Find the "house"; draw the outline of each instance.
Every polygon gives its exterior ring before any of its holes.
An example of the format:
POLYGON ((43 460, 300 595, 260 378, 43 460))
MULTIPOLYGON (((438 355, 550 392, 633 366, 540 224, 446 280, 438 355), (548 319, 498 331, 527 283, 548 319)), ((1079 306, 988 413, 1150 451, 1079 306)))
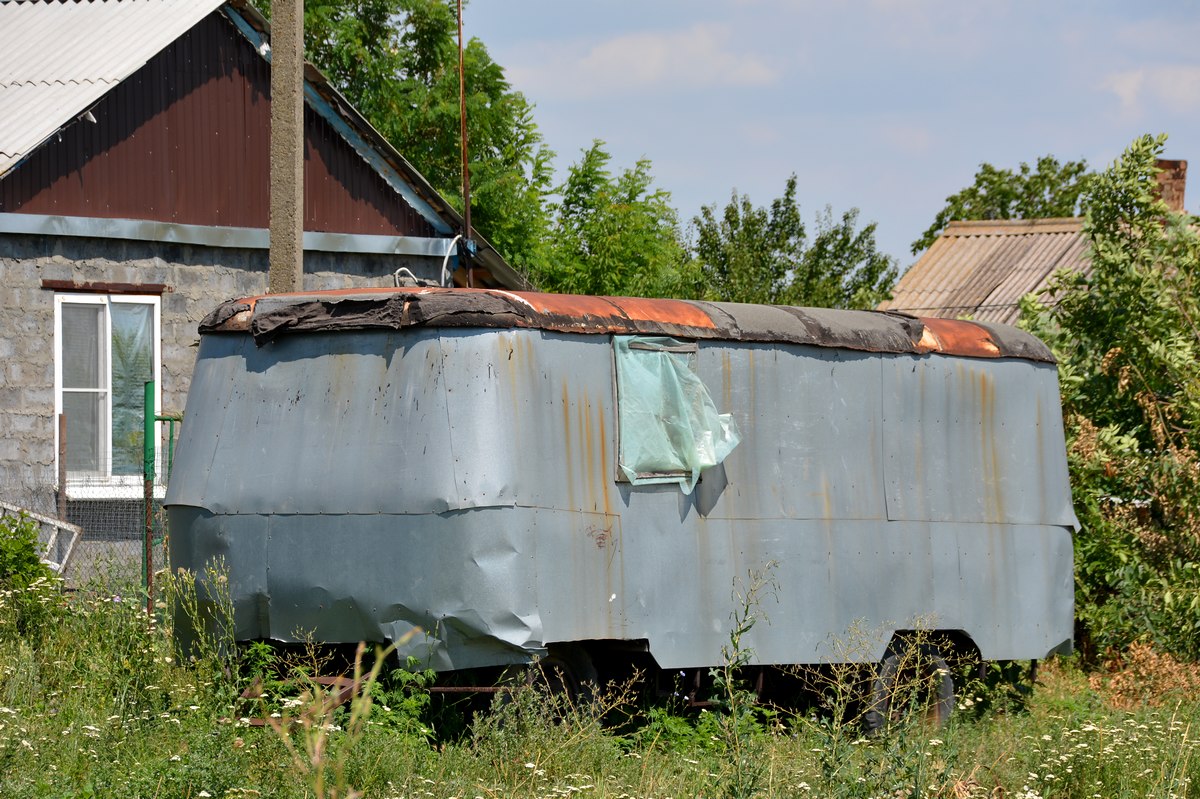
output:
MULTIPOLYGON (((899 311, 916 315, 953 318, 967 317, 979 321, 1015 324, 1019 316, 1019 300, 1027 294, 1044 292, 1052 275, 1060 269, 1081 270, 1088 269, 1088 242, 1083 230, 1083 220, 1078 218, 964 221, 951 222, 941 236, 896 283, 892 299, 880 304, 879 310, 899 311)), ((1187 162, 1160 160, 1159 186, 1163 199, 1174 210, 1183 212, 1187 162)))
MULTIPOLYGON (((223 299, 267 291, 270 79, 267 22, 244 0, 185 0, 0 2, 0 392, 0 498, 38 512, 66 514, 93 535, 140 523, 143 384, 154 379, 156 413, 182 410, 193 366, 197 322, 223 299)), ((315 68, 305 70, 304 290, 389 285, 402 267, 421 279, 463 281, 467 270, 457 268, 455 237, 465 228, 461 216, 368 124, 315 68)), ((474 285, 530 289, 530 285, 479 237, 470 275, 474 285)))

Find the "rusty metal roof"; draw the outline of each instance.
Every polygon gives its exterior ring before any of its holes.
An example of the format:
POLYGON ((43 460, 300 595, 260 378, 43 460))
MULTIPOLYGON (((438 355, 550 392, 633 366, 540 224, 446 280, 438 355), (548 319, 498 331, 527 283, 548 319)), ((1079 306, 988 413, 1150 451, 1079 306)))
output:
POLYGON ((394 329, 424 326, 445 327, 534 328, 567 333, 670 335, 684 338, 789 343, 863 351, 923 354, 931 352, 982 358, 1012 357, 1053 363, 1049 349, 1032 335, 1007 325, 910 316, 900 313, 823 309, 659 299, 544 294, 485 289, 426 288, 363 288, 332 291, 266 295, 226 301, 201 321, 200 332, 251 333, 260 346, 288 334, 345 330, 394 329))
POLYGON ((891 300, 880 304, 879 309, 948 318, 969 317, 973 320, 1014 324, 1019 316, 1019 300, 1027 294, 1043 290, 1052 274, 1058 269, 1085 270, 1088 265, 1088 243, 1083 233, 1081 219, 1061 218, 1055 219, 951 222, 944 233, 898 281, 891 300))
POLYGON ((222 0, 142 0, 133 3, 98 0, 91 2, 0 2, 0 176, 7 172, 32 150, 90 107, 111 88, 124 80, 170 43, 222 4, 222 0))

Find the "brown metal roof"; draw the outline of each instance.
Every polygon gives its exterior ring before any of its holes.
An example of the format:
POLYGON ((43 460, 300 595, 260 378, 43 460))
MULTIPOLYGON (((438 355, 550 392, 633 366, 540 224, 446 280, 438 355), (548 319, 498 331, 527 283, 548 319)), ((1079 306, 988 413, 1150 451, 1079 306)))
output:
MULTIPOLYGON (((0 212, 107 219, 131 219, 219 227, 264 228, 267 222, 269 101, 268 25, 248 0, 153 0, 134 3, 101 0, 91 3, 0 3, 0 212)), ((464 228, 462 216, 363 118, 317 69, 306 65, 305 230, 312 232, 450 239, 464 228)), ((485 285, 532 287, 475 231, 474 279, 485 285)))
POLYGON ((283 335, 308 332, 419 327, 535 328, 568 333, 665 335, 696 339, 791 343, 862 351, 922 354, 932 352, 982 358, 1012 357, 1052 363, 1053 357, 1047 347, 1028 333, 1005 325, 908 316, 904 314, 676 300, 544 294, 485 289, 423 288, 367 288, 332 291, 266 295, 227 301, 210 313, 200 325, 201 333, 250 333, 261 346, 283 335))
POLYGON ((968 316, 975 320, 1013 324, 1019 316, 1019 300, 1028 293, 1043 291, 1052 273, 1059 269, 1083 270, 1087 268, 1087 241, 1082 232, 1082 219, 1062 218, 1058 219, 951 222, 944 233, 900 279, 893 291, 893 299, 880 304, 879 309, 897 311, 935 317, 954 318, 968 316))

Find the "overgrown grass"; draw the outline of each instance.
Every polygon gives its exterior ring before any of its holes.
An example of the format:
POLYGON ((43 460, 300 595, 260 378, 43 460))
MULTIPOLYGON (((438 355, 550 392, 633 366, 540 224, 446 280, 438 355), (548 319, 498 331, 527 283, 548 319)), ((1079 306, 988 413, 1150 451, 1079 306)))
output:
POLYGON ((423 675, 373 675, 369 651, 360 663, 359 676, 370 687, 359 701, 329 710, 322 687, 305 680, 264 682, 265 695, 252 701, 239 697, 272 656, 259 650, 245 664, 216 637, 179 663, 165 623, 146 618, 140 597, 89 592, 65 597, 51 581, 41 580, 23 589, 0 592, 0 796, 207 797, 526 797, 850 796, 1188 797, 1199 766, 1200 702, 1184 667, 1145 650, 1091 678, 1066 660, 1045 664, 1037 690, 1025 711, 959 713, 944 730, 904 723, 869 738, 833 712, 804 715, 750 713, 735 700, 698 713, 667 705, 648 707, 626 690, 605 691, 583 707, 566 707, 532 690, 515 691, 452 738, 431 727, 423 675), (250 718, 262 715, 275 723, 251 727, 250 718))

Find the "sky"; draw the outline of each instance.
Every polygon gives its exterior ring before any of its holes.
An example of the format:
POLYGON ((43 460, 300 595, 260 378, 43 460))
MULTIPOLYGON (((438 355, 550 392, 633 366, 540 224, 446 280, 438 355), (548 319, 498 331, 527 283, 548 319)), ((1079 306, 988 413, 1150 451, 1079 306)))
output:
POLYGON ((648 157, 657 186, 668 190, 684 224, 705 205, 725 206, 735 189, 761 207, 782 194, 788 176, 796 173, 802 214, 809 225, 828 204, 836 216, 855 206, 862 222, 876 221, 879 248, 910 266, 910 245, 929 226, 949 195, 971 184, 981 162, 1012 168, 1046 154, 1105 167, 1140 133, 1168 133, 1165 157, 1190 160, 1193 174, 1185 206, 1200 211, 1200 3, 1186 1, 1032 0, 989 3, 953 0, 471 0, 464 10, 464 34, 481 40, 515 87, 535 104, 535 120, 556 158, 560 179, 595 138, 605 141, 618 171, 648 157))

